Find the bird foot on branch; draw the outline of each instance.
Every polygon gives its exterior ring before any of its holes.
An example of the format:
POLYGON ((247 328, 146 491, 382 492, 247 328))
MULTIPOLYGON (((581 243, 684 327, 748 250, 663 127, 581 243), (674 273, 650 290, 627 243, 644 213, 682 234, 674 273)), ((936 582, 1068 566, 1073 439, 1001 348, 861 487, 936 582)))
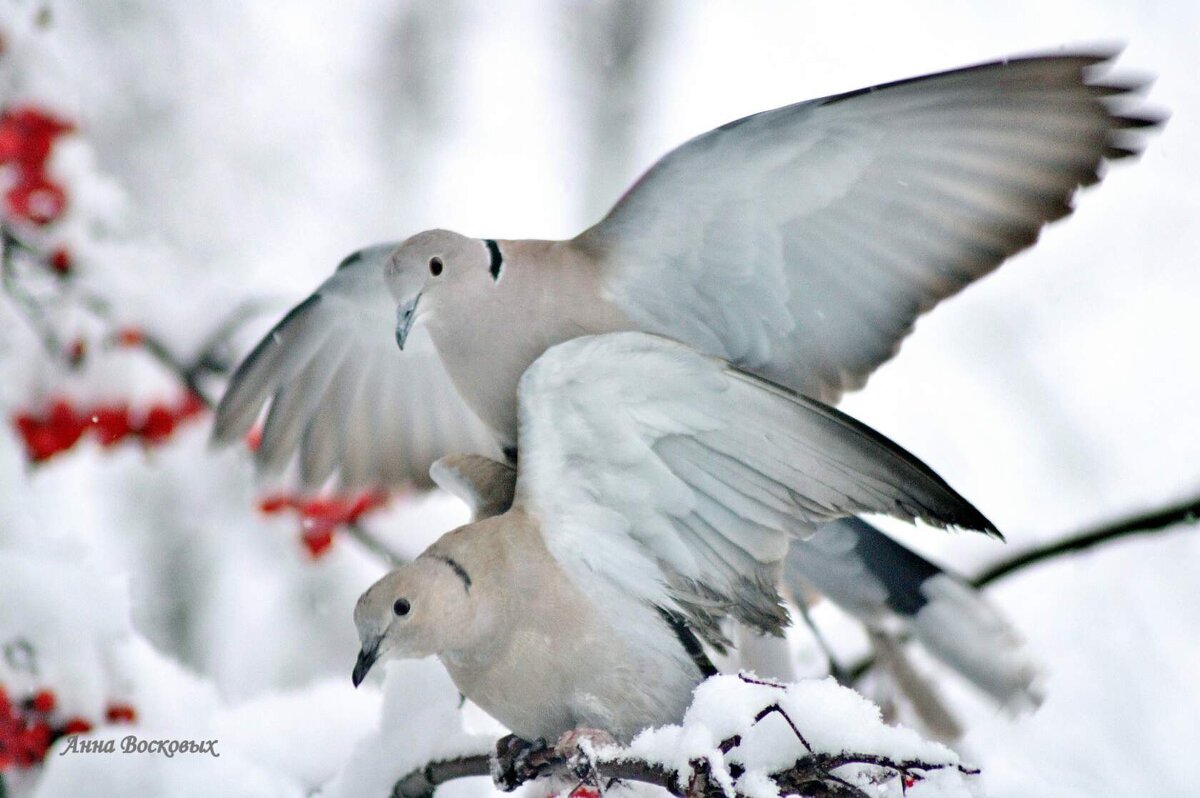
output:
POLYGON ((596 764, 598 750, 603 748, 618 747, 615 738, 607 731, 591 728, 576 728, 561 735, 555 744, 554 750, 557 755, 566 761, 568 770, 581 782, 572 793, 578 792, 580 787, 590 786, 599 791, 601 784, 601 777, 596 764))
POLYGON ((497 741, 489 760, 491 777, 497 788, 505 792, 510 792, 525 783, 537 778, 547 772, 552 760, 557 756, 555 749, 550 748, 545 740, 540 738, 531 742, 510 733, 497 741))

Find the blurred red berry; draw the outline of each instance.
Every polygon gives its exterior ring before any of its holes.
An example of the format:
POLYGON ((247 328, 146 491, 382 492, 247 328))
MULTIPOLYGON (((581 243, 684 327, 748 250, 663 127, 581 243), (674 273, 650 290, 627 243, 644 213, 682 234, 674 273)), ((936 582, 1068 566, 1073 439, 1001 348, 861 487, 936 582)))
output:
POLYGON ((187 391, 176 409, 176 415, 178 420, 186 420, 201 415, 206 412, 208 408, 203 398, 191 391, 187 391))
POLYGON ((144 342, 144 334, 142 330, 136 327, 130 326, 121 328, 116 335, 117 342, 120 346, 127 347, 134 347, 141 346, 144 342))
POLYGON ((599 798, 600 792, 596 789, 590 786, 584 785, 580 785, 573 789, 569 794, 569 798, 599 798))
POLYGON ((73 263, 72 257, 67 249, 60 247, 52 251, 48 261, 51 269, 60 276, 66 276, 72 271, 73 263))
POLYGON ((18 765, 29 767, 39 763, 44 757, 53 739, 53 732, 49 724, 44 721, 39 721, 22 729, 16 737, 15 758, 18 765))
POLYGON ((61 730, 62 735, 85 734, 91 731, 93 727, 91 723, 82 718, 76 717, 72 717, 67 720, 61 730))
POLYGON ((21 413, 13 416, 13 423, 21 436, 26 449, 26 454, 32 462, 41 462, 48 459, 59 452, 61 448, 58 435, 37 417, 27 413, 21 413))
POLYGON ((145 443, 152 445, 161 443, 169 438, 176 428, 176 419, 174 414, 167 406, 160 404, 155 404, 150 407, 146 414, 145 418, 137 429, 137 433, 145 443))
POLYGON ((65 209, 67 200, 64 190, 39 172, 26 172, 22 171, 16 183, 8 189, 5 195, 7 214, 16 219, 29 221, 39 225, 44 225, 57 219, 65 209))
POLYGON ((40 713, 47 714, 54 711, 56 704, 56 698, 54 692, 48 689, 42 689, 35 693, 30 699, 30 705, 32 709, 40 713))
POLYGON ((137 719, 137 714, 135 709, 131 705, 120 703, 115 703, 108 706, 106 713, 106 719, 111 723, 134 723, 137 719))
POLYGON ((332 544, 336 523, 318 520, 309 522, 306 526, 302 535, 301 541, 313 559, 317 559, 323 555, 332 544))
POLYGON ((71 448, 83 434, 86 422, 65 399, 57 399, 52 404, 47 414, 42 416, 26 412, 16 414, 12 420, 22 438, 26 448, 27 456, 34 462, 41 462, 60 452, 71 448))
POLYGON ((16 125, 6 123, 0 118, 0 163, 11 163, 20 159, 23 148, 23 138, 21 132, 16 125))
POLYGON ((0 163, 18 162, 28 167, 41 168, 49 156, 54 140, 60 136, 73 130, 73 125, 42 110, 31 106, 21 106, 5 110, 0 116, 0 163))
POLYGON ((85 340, 81 338, 76 338, 69 344, 66 354, 69 364, 73 367, 77 367, 82 363, 86 353, 87 346, 85 340))
POLYGON ((262 426, 256 425, 246 433, 245 440, 248 448, 253 452, 257 452, 262 443, 262 426))
POLYGON ((334 534, 339 526, 356 522, 363 513, 387 503, 387 494, 382 492, 365 492, 355 496, 343 496, 331 495, 312 497, 300 497, 283 493, 269 494, 260 500, 258 507, 265 514, 275 514, 290 508, 295 509, 301 518, 301 541, 314 559, 318 558, 332 545, 334 534))
POLYGON ((273 514, 278 513, 287 508, 293 506, 294 500, 290 497, 284 494, 270 494, 259 501, 259 511, 265 514, 273 514))
POLYGON ((386 492, 368 491, 359 495, 350 508, 347 518, 347 522, 354 522, 358 520, 360 516, 371 510, 381 507, 386 504, 388 498, 386 492))
POLYGON ((341 505, 338 499, 334 497, 316 497, 302 501, 297 508, 304 519, 316 521, 326 521, 336 523, 343 514, 341 505))
POLYGON ((132 434, 134 427, 129 407, 123 404, 118 405, 102 406, 95 409, 90 418, 91 428, 99 443, 105 447, 110 447, 132 434))

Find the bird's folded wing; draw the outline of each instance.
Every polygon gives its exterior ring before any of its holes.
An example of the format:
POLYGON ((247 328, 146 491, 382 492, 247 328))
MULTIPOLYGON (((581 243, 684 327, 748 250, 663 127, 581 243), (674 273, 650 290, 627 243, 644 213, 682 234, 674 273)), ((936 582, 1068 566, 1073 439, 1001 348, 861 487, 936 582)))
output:
POLYGON ((519 462, 515 506, 539 519, 549 550, 586 589, 614 587, 660 606, 681 611, 709 640, 720 640, 716 622, 727 613, 763 630, 778 631, 786 618, 775 591, 777 572, 792 536, 806 536, 823 520, 868 511, 998 534, 988 520, 922 462, 887 439, 832 408, 752 376, 673 341, 639 332, 578 338, 550 349, 523 375, 519 390, 519 462))
POLYGON ((479 455, 448 455, 437 460, 430 468, 430 476, 439 487, 461 499, 470 508, 473 520, 478 521, 504 513, 512 505, 517 474, 515 466, 479 455))
POLYGON ((1105 81, 1095 75, 1110 54, 1017 58, 894 83, 759 113, 701 135, 665 156, 621 199, 607 217, 574 241, 604 264, 608 294, 642 329, 667 335, 747 367, 810 396, 833 402, 894 354, 919 315, 1035 242, 1044 224, 1068 214, 1076 188, 1097 182, 1105 161, 1135 154, 1143 147, 1144 129, 1160 122, 1137 107, 1132 94, 1139 86, 1105 81))
POLYGON ((217 409, 213 435, 219 444, 239 440, 257 421, 265 404, 270 404, 256 458, 261 473, 279 474, 299 451, 300 480, 308 487, 321 486, 336 470, 341 487, 387 487, 403 484, 429 485, 428 467, 449 451, 499 455, 492 436, 460 399, 431 342, 423 332, 401 353, 394 342, 395 305, 384 283, 383 264, 394 245, 378 245, 351 256, 316 292, 286 315, 238 367, 217 409))

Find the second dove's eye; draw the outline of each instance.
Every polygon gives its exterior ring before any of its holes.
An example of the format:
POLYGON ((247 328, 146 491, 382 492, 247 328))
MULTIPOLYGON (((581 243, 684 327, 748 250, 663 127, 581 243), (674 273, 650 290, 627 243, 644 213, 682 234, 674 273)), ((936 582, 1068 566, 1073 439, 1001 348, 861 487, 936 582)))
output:
POLYGON ((395 615, 400 616, 404 616, 409 612, 411 607, 410 603, 407 599, 401 598, 395 601, 393 608, 395 615))
POLYGON ((436 277, 442 273, 443 269, 443 263, 442 259, 438 257, 433 257, 429 263, 429 268, 432 275, 436 277))

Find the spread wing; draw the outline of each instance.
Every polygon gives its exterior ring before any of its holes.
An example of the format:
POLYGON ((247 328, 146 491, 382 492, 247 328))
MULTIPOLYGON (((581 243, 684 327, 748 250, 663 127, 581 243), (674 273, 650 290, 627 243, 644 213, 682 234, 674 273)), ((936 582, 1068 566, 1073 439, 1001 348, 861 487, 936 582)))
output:
POLYGON ((1143 146, 1144 129, 1160 122, 1134 106, 1131 92, 1139 87, 1098 80, 1095 73, 1111 54, 1031 57, 980 65, 810 101, 750 116, 697 137, 665 156, 620 200, 607 217, 574 241, 603 262, 610 296, 644 330, 670 336, 824 401, 835 402, 843 391, 861 386, 869 373, 895 353, 919 316, 1036 241, 1042 226, 1069 213, 1076 188, 1098 182, 1105 161, 1137 154, 1143 146))
POLYGON ((447 452, 472 452, 500 456, 493 437, 460 398, 426 334, 401 352, 394 342, 395 305, 384 283, 383 266, 395 243, 367 248, 347 258, 334 274, 269 332, 237 368, 216 411, 213 439, 223 444, 241 439, 270 404, 255 461, 264 474, 280 473, 298 452, 300 478, 307 488, 321 486, 336 470, 342 487, 384 487, 405 484, 429 485, 428 467, 447 452))
POLYGON ((666 339, 637 332, 578 338, 550 349, 522 376, 519 391, 519 457, 515 507, 539 519, 550 551, 591 596, 613 588, 683 614, 707 638, 720 643, 719 618, 727 613, 764 630, 778 631, 787 620, 775 590, 777 572, 792 536, 805 536, 823 520, 868 511, 998 534, 984 516, 913 455, 842 413, 666 339))

